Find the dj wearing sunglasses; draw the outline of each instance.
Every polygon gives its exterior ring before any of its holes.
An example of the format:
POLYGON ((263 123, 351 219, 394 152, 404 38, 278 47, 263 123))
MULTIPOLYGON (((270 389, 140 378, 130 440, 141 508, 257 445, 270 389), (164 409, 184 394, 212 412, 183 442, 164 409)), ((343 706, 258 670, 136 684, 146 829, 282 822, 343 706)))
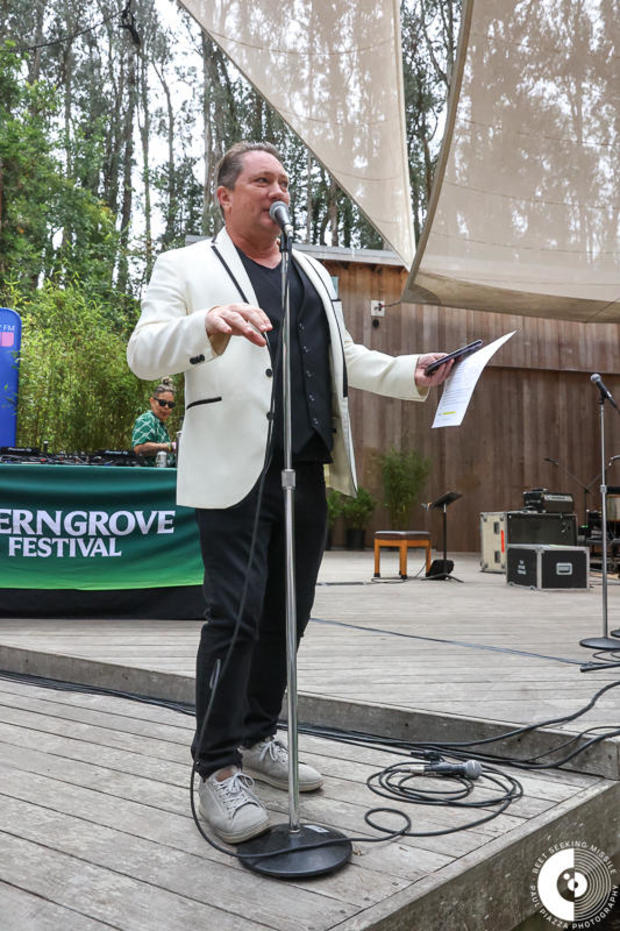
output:
POLYGON ((171 464, 171 455, 174 450, 174 445, 171 441, 166 426, 166 422, 170 416, 175 405, 174 394, 175 390, 172 379, 165 377, 155 389, 150 399, 150 409, 138 417, 133 428, 131 446, 143 465, 153 467, 155 463, 155 458, 158 452, 165 451, 168 455, 168 465, 171 464))

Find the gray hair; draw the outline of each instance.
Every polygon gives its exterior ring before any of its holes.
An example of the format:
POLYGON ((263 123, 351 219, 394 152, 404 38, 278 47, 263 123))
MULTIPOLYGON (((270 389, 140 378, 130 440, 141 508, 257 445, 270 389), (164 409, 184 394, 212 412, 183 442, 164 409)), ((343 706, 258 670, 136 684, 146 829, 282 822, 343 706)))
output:
POLYGON ((176 389, 175 388, 173 381, 169 376, 164 376, 166 377, 162 377, 160 384, 155 388, 152 394, 153 397, 157 397, 162 394, 168 392, 174 394, 176 389))

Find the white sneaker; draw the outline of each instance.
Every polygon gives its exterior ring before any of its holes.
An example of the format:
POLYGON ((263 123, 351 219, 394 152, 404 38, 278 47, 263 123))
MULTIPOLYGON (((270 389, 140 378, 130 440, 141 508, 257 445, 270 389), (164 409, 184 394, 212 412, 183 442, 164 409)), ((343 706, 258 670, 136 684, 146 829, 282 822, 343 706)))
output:
POLYGON ((205 780, 201 780, 199 786, 199 810, 214 832, 226 843, 237 844, 263 833, 268 827, 269 818, 266 808, 252 792, 254 781, 235 766, 233 775, 221 781, 216 780, 216 774, 212 774, 205 780))
MULTIPOLYGON (((243 760, 244 769, 249 772, 257 779, 284 790, 288 790, 288 748, 275 737, 269 737, 249 748, 240 748, 243 760)), ((299 791, 303 792, 316 790, 322 785, 323 779, 320 773, 315 769, 307 764, 299 762, 298 766, 299 784, 299 791)))

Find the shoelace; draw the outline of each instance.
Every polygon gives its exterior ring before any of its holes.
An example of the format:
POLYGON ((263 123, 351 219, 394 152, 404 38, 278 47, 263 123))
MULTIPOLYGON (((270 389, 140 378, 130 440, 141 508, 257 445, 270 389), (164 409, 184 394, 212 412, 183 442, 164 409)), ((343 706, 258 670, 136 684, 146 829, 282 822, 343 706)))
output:
POLYGON ((258 759, 263 760, 267 754, 268 754, 275 763, 278 759, 283 763, 288 763, 288 752, 286 747, 281 742, 276 739, 271 740, 266 742, 260 751, 258 759))
POLYGON ((238 772, 222 782, 216 783, 222 794, 224 803, 233 811, 249 803, 258 804, 258 801, 251 790, 254 784, 254 780, 248 775, 242 772, 238 772))

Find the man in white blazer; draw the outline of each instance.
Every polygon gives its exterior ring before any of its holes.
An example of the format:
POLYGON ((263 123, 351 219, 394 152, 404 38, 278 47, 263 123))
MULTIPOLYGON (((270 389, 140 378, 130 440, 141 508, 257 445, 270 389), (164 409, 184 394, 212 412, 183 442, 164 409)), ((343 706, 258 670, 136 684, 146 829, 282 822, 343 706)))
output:
MULTIPOLYGON (((128 346, 129 366, 138 377, 152 381, 165 373, 184 373, 186 410, 178 466, 178 504, 196 508, 205 572, 206 619, 197 656, 196 683, 197 730, 191 748, 199 776, 200 811, 219 838, 236 844, 266 830, 269 818, 248 774, 286 790, 288 783, 288 749, 274 736, 286 683, 282 438, 279 337, 281 328, 279 229, 268 213, 274 200, 289 202, 288 178, 276 150, 269 143, 238 143, 221 159, 217 177, 217 195, 226 227, 213 239, 160 255, 142 303, 142 313, 128 346)), ((294 250, 291 266, 291 336, 293 465, 295 469, 295 557, 298 643, 309 619, 326 533, 324 466, 328 461, 331 485, 347 494, 355 494, 356 480, 348 411, 347 385, 402 399, 424 400, 429 386, 441 383, 450 371, 450 362, 429 378, 424 369, 444 353, 392 357, 355 344, 347 332, 330 276, 316 260, 294 250)), ((315 768, 299 763, 299 790, 316 790, 323 781, 315 768)))

